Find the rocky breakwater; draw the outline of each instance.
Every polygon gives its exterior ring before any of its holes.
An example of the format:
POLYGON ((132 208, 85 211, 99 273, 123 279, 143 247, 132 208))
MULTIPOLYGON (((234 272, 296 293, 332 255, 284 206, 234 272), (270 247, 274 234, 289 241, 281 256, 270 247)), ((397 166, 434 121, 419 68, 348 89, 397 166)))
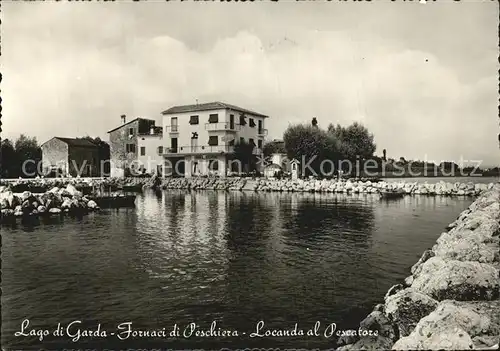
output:
POLYGON ((30 217, 46 215, 54 215, 64 213, 84 213, 100 209, 96 202, 84 195, 72 185, 68 185, 64 188, 55 187, 44 193, 36 194, 26 191, 22 193, 14 193, 8 188, 0 189, 1 223, 17 217, 30 217))
POLYGON ((365 193, 396 192, 402 192, 407 194, 428 195, 478 196, 482 191, 493 188, 494 184, 452 183, 442 181, 434 184, 427 183, 407 182, 382 182, 339 180, 325 180, 306 179, 294 180, 284 179, 280 180, 270 179, 260 179, 255 182, 254 187, 254 191, 315 192, 344 193, 365 193))
POLYGON ((392 287, 385 296, 385 303, 378 305, 360 324, 360 328, 378 331, 378 336, 364 337, 352 336, 339 339, 340 350, 379 349, 410 350, 437 350, 498 349, 500 334, 500 289, 499 285, 500 259, 499 249, 500 217, 500 182, 481 194, 472 205, 459 216, 438 239, 432 248, 424 252, 420 259, 411 269, 411 274, 403 283, 392 287))
POLYGON ((244 187, 247 181, 245 178, 164 178, 159 186, 163 189, 176 189, 199 190, 242 190, 244 187))
POLYGON ((150 177, 128 177, 126 178, 39 178, 29 179, 7 180, 1 181, 0 185, 9 187, 15 193, 27 191, 35 193, 45 192, 55 187, 64 188, 69 185, 73 186, 84 194, 89 193, 94 189, 102 188, 106 191, 110 190, 113 191, 119 190, 136 191, 140 191, 144 185, 152 181, 150 177))

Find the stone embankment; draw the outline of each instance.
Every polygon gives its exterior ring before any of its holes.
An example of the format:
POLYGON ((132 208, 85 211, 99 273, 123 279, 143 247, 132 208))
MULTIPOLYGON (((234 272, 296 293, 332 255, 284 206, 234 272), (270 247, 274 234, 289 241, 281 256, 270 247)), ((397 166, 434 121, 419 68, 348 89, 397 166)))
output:
POLYGON ((256 182, 254 188, 257 191, 282 191, 305 192, 324 192, 347 193, 366 193, 393 192, 402 192, 407 194, 426 195, 452 195, 475 196, 479 195, 483 191, 493 187, 493 183, 489 184, 459 183, 439 182, 434 184, 402 181, 400 182, 388 182, 382 181, 378 182, 364 181, 313 180, 271 180, 263 179, 256 182))
POLYGON ((492 188, 494 184, 455 183, 441 182, 433 184, 412 182, 383 182, 332 180, 292 180, 288 179, 280 180, 271 179, 231 178, 167 178, 158 183, 157 187, 164 189, 184 189, 197 190, 207 189, 230 190, 251 190, 259 192, 313 192, 346 193, 368 193, 391 192, 402 192, 406 194, 425 195, 445 195, 468 196, 478 196, 481 192, 492 188))
POLYGON ((243 190, 248 180, 244 178, 167 178, 162 180, 161 184, 158 186, 164 189, 178 189, 201 190, 243 190))
POLYGON ((385 296, 385 303, 377 305, 374 309, 360 324, 360 328, 367 330, 377 330, 379 335, 375 337, 345 337, 338 340, 339 350, 382 349, 405 350, 437 350, 498 349, 500 334, 500 289, 499 285, 500 259, 499 249, 500 217, 500 182, 482 193, 468 209, 461 213, 457 220, 450 224, 431 249, 424 252, 419 260, 411 269, 411 275, 405 279, 404 283, 393 286, 385 296))
POLYGON ((68 185, 64 188, 59 188, 55 187, 45 193, 39 194, 34 194, 28 191, 21 193, 14 193, 7 188, 0 189, 0 197, 1 221, 4 222, 17 217, 32 217, 46 215, 54 215, 64 213, 86 213, 100 209, 96 202, 80 192, 72 185, 68 185))

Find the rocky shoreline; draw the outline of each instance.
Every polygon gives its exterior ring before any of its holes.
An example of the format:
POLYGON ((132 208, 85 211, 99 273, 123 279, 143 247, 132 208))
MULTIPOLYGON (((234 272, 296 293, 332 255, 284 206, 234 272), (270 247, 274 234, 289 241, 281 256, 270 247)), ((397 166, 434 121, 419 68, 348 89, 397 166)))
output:
POLYGON ((64 188, 55 187, 45 193, 39 194, 34 194, 28 191, 21 193, 15 193, 8 189, 1 189, 0 194, 1 223, 21 217, 25 219, 43 216, 59 215, 67 213, 74 214, 83 214, 98 210, 100 209, 96 202, 76 189, 73 185, 69 184, 64 188))
POLYGON ((500 289, 499 285, 500 259, 499 247, 500 221, 500 182, 484 191, 469 208, 461 213, 456 221, 450 224, 431 249, 424 252, 420 259, 411 269, 411 275, 405 279, 404 283, 393 286, 386 294, 384 303, 377 305, 374 309, 360 324, 360 329, 378 331, 378 336, 357 337, 353 336, 338 339, 338 351, 367 349, 422 350, 444 349, 455 350, 478 349, 498 349, 500 334, 500 289))

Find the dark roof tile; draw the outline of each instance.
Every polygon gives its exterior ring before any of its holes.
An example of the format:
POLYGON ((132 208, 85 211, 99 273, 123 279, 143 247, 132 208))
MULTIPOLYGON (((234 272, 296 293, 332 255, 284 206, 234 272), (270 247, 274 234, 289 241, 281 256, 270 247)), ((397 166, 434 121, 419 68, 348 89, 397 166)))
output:
POLYGON ((174 106, 162 112, 162 114, 172 114, 190 112, 204 111, 208 110, 225 109, 230 109, 241 112, 251 114, 262 117, 266 118, 269 116, 259 113, 243 108, 233 105, 221 102, 211 102, 207 103, 188 105, 174 106))

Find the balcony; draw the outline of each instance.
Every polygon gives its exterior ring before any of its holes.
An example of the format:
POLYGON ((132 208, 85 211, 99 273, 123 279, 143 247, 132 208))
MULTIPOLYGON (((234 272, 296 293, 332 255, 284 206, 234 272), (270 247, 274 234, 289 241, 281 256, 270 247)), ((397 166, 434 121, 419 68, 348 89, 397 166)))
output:
POLYGON ((165 129, 166 133, 174 134, 178 134, 179 132, 179 127, 176 125, 172 125, 170 126, 166 126, 165 129))
POLYGON ((175 148, 165 148, 163 155, 168 156, 179 155, 202 154, 213 154, 230 153, 234 152, 234 147, 225 145, 215 145, 211 146, 207 145, 201 146, 182 146, 175 148))
POLYGON ((257 133, 258 136, 266 136, 268 135, 268 131, 269 130, 265 129, 262 128, 258 130, 257 133))
POLYGON ((206 123, 205 126, 205 130, 208 131, 231 131, 236 132, 240 130, 240 125, 233 123, 232 125, 228 122, 220 122, 216 123, 206 123))
MULTIPOLYGON (((166 156, 175 156, 192 155, 201 154, 199 155, 208 154, 225 154, 234 152, 234 146, 224 145, 217 145, 211 146, 205 145, 203 146, 182 146, 175 148, 165 148, 163 155, 166 156)), ((262 149, 257 147, 252 150, 252 154, 257 156, 262 154, 262 149)))

